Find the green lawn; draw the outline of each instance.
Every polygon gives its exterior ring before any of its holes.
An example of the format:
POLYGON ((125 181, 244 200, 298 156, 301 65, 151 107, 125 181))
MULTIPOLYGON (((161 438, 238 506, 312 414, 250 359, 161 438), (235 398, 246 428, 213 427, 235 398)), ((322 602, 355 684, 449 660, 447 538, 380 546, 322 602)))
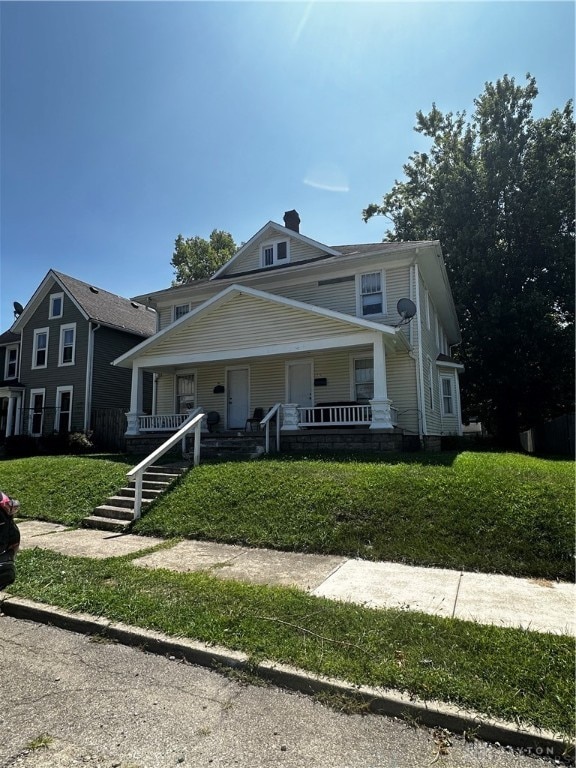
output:
MULTIPOLYGON (((161 498, 135 525, 134 531, 146 535, 208 539, 263 547, 351 556, 372 559, 555 579, 571 580, 574 576, 574 462, 545 460, 517 454, 460 453, 391 455, 378 462, 366 457, 344 460, 340 457, 308 458, 283 457, 244 462, 205 463, 188 473, 173 490, 161 498)), ((123 483, 129 464, 120 457, 45 457, 0 462, 0 487, 22 500, 22 515, 74 525, 123 483)))
MULTIPOLYGON (((250 462, 207 463, 192 471, 145 514, 134 530, 163 537, 194 537, 261 546, 564 579, 573 578, 573 463, 508 454, 457 454, 389 456, 386 460, 282 457, 250 462)), ((492 716, 557 731, 567 737, 573 734, 574 638, 496 627, 402 611, 376 610, 316 598, 297 590, 223 581, 203 573, 183 574, 137 568, 130 562, 135 556, 97 561, 35 549, 23 551, 18 558, 18 579, 9 592, 76 611, 86 611, 136 625, 245 651, 256 660, 267 658, 356 683, 392 687, 424 698, 448 701, 492 716)), ((21 499, 23 516, 75 524, 124 483, 131 462, 119 456, 77 457, 69 456, 0 460, 0 488, 21 499)))
POLYGON ((184 574, 140 568, 129 562, 139 555, 101 560, 67 557, 43 549, 24 550, 18 557, 18 579, 9 592, 78 612, 87 612, 135 625, 244 651, 255 660, 274 660, 354 683, 397 688, 427 700, 438 699, 521 724, 549 729, 569 738, 573 731, 574 673, 574 638, 488 626, 397 610, 377 610, 316 598, 296 589, 260 586, 221 580, 204 573, 184 574))

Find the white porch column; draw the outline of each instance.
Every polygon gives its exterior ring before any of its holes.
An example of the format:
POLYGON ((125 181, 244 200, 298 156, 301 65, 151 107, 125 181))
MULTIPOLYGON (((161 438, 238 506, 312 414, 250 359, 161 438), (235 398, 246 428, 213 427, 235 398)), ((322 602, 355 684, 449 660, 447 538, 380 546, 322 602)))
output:
POLYGON ((390 407, 392 402, 388 399, 386 376, 386 358, 384 336, 383 334, 377 334, 374 340, 373 347, 374 375, 374 396, 370 403, 372 410, 372 422, 369 429, 378 430, 393 430, 390 407))
POLYGON ((16 397, 16 406, 15 421, 14 430, 13 434, 17 435, 21 434, 22 414, 22 403, 23 397, 20 392, 16 397))
POLYGON ((16 397, 12 394, 8 399, 7 421, 6 424, 6 436, 10 436, 14 434, 14 423, 16 403, 16 397))
POLYGON ((131 395, 130 412, 126 413, 127 421, 127 426, 126 435, 139 435, 139 422, 138 417, 143 414, 143 370, 134 364, 132 370, 131 395))
POLYGON ((299 429, 299 423, 298 404, 283 404, 283 413, 282 430, 293 431, 299 429))

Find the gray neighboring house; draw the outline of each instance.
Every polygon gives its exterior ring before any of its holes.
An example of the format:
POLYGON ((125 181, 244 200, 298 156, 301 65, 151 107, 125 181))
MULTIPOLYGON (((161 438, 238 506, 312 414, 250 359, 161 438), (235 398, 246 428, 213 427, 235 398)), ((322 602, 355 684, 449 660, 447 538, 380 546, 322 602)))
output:
MULTIPOLYGON (((131 372, 109 365, 112 361, 156 332, 156 313, 142 304, 119 296, 51 269, 10 329, 0 336, 0 437, 22 434, 37 436, 66 432, 83 432, 94 429, 94 420, 106 413, 129 411, 131 392, 131 372)), ((144 407, 151 409, 152 385, 151 379, 144 384, 144 407)))

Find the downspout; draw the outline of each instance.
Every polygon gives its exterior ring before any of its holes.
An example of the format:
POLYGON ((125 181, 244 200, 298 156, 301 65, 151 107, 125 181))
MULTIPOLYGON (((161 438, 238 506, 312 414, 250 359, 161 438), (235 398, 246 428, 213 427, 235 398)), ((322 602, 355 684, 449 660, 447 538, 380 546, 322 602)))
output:
POLYGON ((85 394, 84 427, 85 432, 88 430, 90 422, 92 398, 93 357, 94 355, 94 333, 101 327, 99 323, 94 326, 90 320, 89 325, 86 373, 85 394))
POLYGON ((419 405, 420 419, 420 436, 427 434, 426 415, 424 397, 424 378, 423 369, 422 320, 420 300, 419 270, 417 264, 414 264, 415 290, 416 317, 418 318, 418 357, 417 380, 417 393, 419 405))

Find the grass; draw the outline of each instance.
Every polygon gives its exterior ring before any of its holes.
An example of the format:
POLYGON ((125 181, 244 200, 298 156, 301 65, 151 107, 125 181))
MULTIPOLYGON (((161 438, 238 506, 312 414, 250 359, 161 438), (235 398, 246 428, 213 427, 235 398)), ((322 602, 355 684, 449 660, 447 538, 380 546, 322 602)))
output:
POLYGON ((313 597, 296 589, 260 586, 220 580, 204 573, 185 574, 139 568, 130 562, 136 555, 99 561, 82 558, 71 558, 45 550, 23 550, 18 559, 18 579, 9 592, 75 611, 85 611, 114 620, 244 651, 255 660, 269 659, 354 683, 396 688, 425 699, 438 699, 521 724, 548 729, 569 737, 573 729, 574 675, 573 638, 489 626, 396 610, 375 610, 313 597))
MULTIPOLYGON (((402 454, 374 461, 374 457, 270 458, 259 461, 203 463, 154 504, 134 526, 134 531, 146 535, 205 539, 252 546, 321 553, 538 578, 570 580, 574 579, 574 464, 570 461, 552 461, 517 454, 468 453, 402 454)), ((0 487, 21 500, 23 516, 75 525, 125 483, 125 474, 131 463, 123 456, 75 457, 34 457, 0 462, 0 487)))
POLYGON ((125 483, 126 473, 134 464, 132 459, 111 454, 86 456, 43 456, 0 461, 0 489, 22 502, 21 516, 75 526, 98 505, 125 483))
POLYGON ((147 535, 209 539, 252 546, 344 555, 363 558, 554 579, 573 580, 574 566, 574 462, 545 460, 516 454, 466 453, 456 454, 398 456, 379 461, 363 459, 321 458, 296 459, 285 457, 254 462, 232 462, 202 465, 187 475, 175 489, 158 501, 135 526, 135 531, 147 535))

